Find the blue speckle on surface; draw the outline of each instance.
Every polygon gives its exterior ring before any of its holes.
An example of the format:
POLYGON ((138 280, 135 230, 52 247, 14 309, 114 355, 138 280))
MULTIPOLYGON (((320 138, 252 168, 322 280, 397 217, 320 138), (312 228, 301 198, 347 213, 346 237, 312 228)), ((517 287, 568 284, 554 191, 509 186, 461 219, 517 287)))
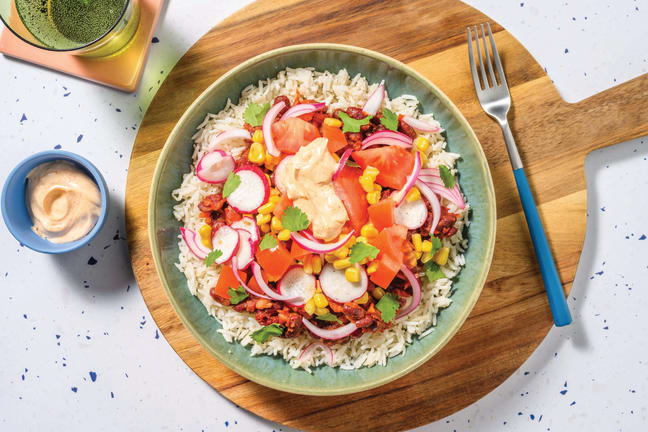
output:
POLYGON ((227 421, 225 421, 225 426, 228 427, 229 426, 229 422, 227 421))
POLYGON ((524 414, 522 412, 518 412, 518 416, 520 416, 524 414))
POLYGON ((75 393, 76 393, 78 389, 76 388, 78 387, 71 387, 71 391, 75 393))
POLYGON ((23 373, 21 376, 22 381, 26 380, 25 379, 25 375, 23 373))
POLYGON ((157 37, 153 37, 152 39, 152 43, 159 43, 159 39, 157 37))
POLYGON ((602 207, 599 209, 603 212, 607 211, 606 210, 606 207, 604 207, 606 206, 602 207))
POLYGON ((569 52, 569 51, 566 47, 564 51, 565 54, 569 52))
POLYGON ((27 319, 27 314, 23 314, 24 319, 27 319))
POLYGON ((58 149, 57 150, 62 148, 63 147, 59 144, 57 144, 54 148, 54 149, 58 149))
POLYGON ((27 120, 27 118, 25 114, 23 112, 21 119, 20 118, 20 123, 25 122, 23 121, 27 120))
POLYGON ((111 398, 114 398, 114 393, 112 391, 110 392, 111 398))
POLYGON ((565 395, 568 391, 569 390, 561 390, 560 393, 561 395, 565 395))
POLYGON ((85 336, 88 341, 89 339, 90 341, 91 337, 87 335, 85 336))
POLYGON ((92 371, 90 371, 89 374, 90 378, 92 382, 95 382, 97 378, 97 373, 92 371))
POLYGON ((603 271, 598 271, 600 272, 596 272, 595 274, 600 276, 601 275, 605 272, 603 271))
POLYGON ((117 111, 115 112, 121 112, 123 111, 119 108, 114 109, 117 111))
POLYGON ((159 333, 157 329, 155 331, 155 339, 159 339, 159 333))
POLYGON ((530 419, 532 420, 536 419, 535 418, 534 414, 530 414, 530 419))
POLYGON ((79 143, 83 138, 83 134, 81 134, 77 137, 76 142, 79 143))
POLYGON ((643 234, 637 239, 640 240, 644 240, 646 239, 646 235, 644 234, 643 234))
POLYGON ((72 92, 68 92, 64 94, 63 93, 63 97, 68 97, 71 93, 72 92))
POLYGON ((572 406, 576 404, 576 402, 574 401, 569 405, 572 406))
POLYGON ((530 374, 530 372, 529 371, 525 371, 524 374, 525 376, 530 374))
POLYGON ((87 264, 89 265, 93 265, 97 264, 97 260, 93 257, 91 256, 88 261, 87 264))
POLYGON ((602 328, 605 330, 608 330, 609 328, 610 327, 606 326, 602 328))

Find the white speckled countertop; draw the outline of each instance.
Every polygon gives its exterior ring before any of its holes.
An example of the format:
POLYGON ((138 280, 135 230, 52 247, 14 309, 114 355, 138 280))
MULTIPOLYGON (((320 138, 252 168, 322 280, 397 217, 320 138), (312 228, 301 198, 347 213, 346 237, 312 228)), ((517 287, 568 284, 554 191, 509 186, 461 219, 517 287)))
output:
MULTIPOLYGON (((160 21, 140 89, 136 94, 126 94, 0 56, 0 75, 4 84, 0 100, 1 183, 14 165, 33 152, 60 147, 89 157, 104 174, 112 193, 111 210, 105 228, 90 246, 63 256, 44 256, 19 246, 2 224, 0 235, 0 431, 71 430, 270 431, 282 428, 235 407, 196 376, 180 359, 160 335, 142 299, 130 269, 124 235, 123 208, 126 174, 131 147, 144 111, 173 64, 203 33, 238 7, 204 0, 169 1, 160 21)), ((485 398, 447 418, 420 428, 421 431, 584 430, 644 431, 648 422, 648 320, 644 317, 648 304, 648 243, 647 180, 648 139, 639 139, 593 153, 587 158, 588 206, 587 238, 569 302, 575 324, 561 329, 554 328, 530 359, 512 376, 485 398)), ((648 72, 648 0, 589 0, 553 1, 469 0, 470 4, 494 18, 516 36, 547 70, 563 97, 571 103, 648 72)))

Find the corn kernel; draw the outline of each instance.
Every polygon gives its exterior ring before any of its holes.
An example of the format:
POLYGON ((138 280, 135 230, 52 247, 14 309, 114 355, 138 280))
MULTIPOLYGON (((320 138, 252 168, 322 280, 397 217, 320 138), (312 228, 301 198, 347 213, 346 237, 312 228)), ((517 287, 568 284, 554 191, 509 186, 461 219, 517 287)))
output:
POLYGON ((321 284, 320 284, 319 280, 316 280, 316 293, 320 293, 322 292, 321 288, 321 284))
POLYGON ((252 137, 252 141, 258 143, 263 144, 264 142, 263 134, 262 130, 258 129, 254 132, 254 133, 252 137))
POLYGON ((430 144, 429 140, 426 138, 422 136, 418 136, 414 141, 415 147, 422 152, 424 152, 429 148, 430 144))
POLYGON ((368 265, 366 270, 368 274, 370 274, 374 273, 377 269, 378 265, 375 261, 368 265))
POLYGON ((304 306, 304 310, 310 315, 312 315, 315 313, 316 307, 316 306, 312 297, 304 306))
POLYGON ((361 235, 366 238, 372 238, 378 236, 379 233, 372 223, 371 222, 366 224, 361 228, 361 235))
POLYGON ((371 205, 376 204, 380 199, 381 193, 377 191, 373 191, 375 192, 370 192, 366 194, 366 198, 368 203, 371 205))
POLYGON ((447 247, 443 247, 437 251, 433 258, 435 262, 439 265, 446 265, 448 261, 449 253, 449 248, 447 247))
POLYGON ((430 252, 425 252, 427 253, 423 253, 423 254, 420 259, 420 260, 422 263, 426 263, 431 260, 433 258, 430 252))
POLYGON ((347 246, 343 246, 333 252, 331 253, 337 258, 342 259, 347 257, 349 253, 349 248, 345 247, 347 246))
POLYGON ((319 255, 314 255, 311 259, 311 263, 313 271, 313 274, 317 275, 321 272, 322 268, 322 261, 319 255))
POLYGON ((280 199, 280 192, 279 190, 275 188, 271 188, 270 191, 271 200, 273 197, 277 197, 277 203, 280 199))
POLYGON ((373 191, 376 192, 382 192, 382 186, 376 183, 374 183, 374 186, 373 191))
MULTIPOLYGON (((353 234, 345 244, 344 246, 349 248, 355 244, 356 240, 356 238, 353 234)), ((341 234, 339 239, 341 240, 344 236, 346 236, 345 234, 341 234)))
POLYGON ((421 250, 423 252, 431 252, 432 248, 432 244, 431 241, 427 240, 426 240, 422 242, 420 251, 421 250))
POLYGON ((325 259, 327 263, 332 263, 336 261, 337 259, 337 257, 331 253, 327 254, 325 254, 325 259))
POLYGON ((379 300, 384 296, 385 292, 381 287, 376 286, 372 291, 372 296, 377 300, 379 300))
POLYGON ((272 185, 272 180, 268 174, 266 172, 265 174, 266 178, 269 185, 272 185))
POLYGON ((368 193, 373 191, 374 189, 374 179, 370 177, 365 175, 361 175, 358 180, 360 183, 364 191, 368 193))
POLYGON ((264 215, 272 213, 276 205, 277 204, 271 201, 269 201, 265 204, 264 204, 258 208, 258 213, 264 215))
POLYGON ((199 229, 199 233, 201 240, 202 244, 206 247, 210 249, 212 249, 212 239, 211 241, 212 233, 212 227, 209 225, 204 225, 199 229))
POLYGON ((279 161, 279 159, 278 158, 273 156, 266 152, 265 157, 265 165, 267 169, 272 170, 275 168, 279 161))
POLYGON ((315 305, 319 308, 324 308, 328 306, 328 301, 326 297, 323 293, 316 293, 313 298, 315 305))
POLYGON ((349 258, 345 258, 343 259, 339 259, 333 262, 333 264, 334 268, 339 270, 344 269, 351 266, 351 264, 349 258))
POLYGON ((279 202, 281 199, 282 198, 278 195, 270 195, 269 199, 268 197, 268 202, 271 202, 275 204, 279 202))
POLYGON ((411 237, 413 246, 415 251, 421 251, 422 249, 422 239, 421 234, 417 233, 411 235, 411 237))
POLYGON ((419 151, 420 156, 422 164, 422 166, 426 167, 429 159, 426 153, 425 152, 421 152, 419 151))
POLYGON ((277 232, 281 231, 283 228, 283 226, 280 219, 276 216, 273 216, 271 220, 271 227, 272 231, 277 232))
POLYGON ((342 122, 338 119, 334 118, 325 118, 323 122, 325 125, 334 127, 338 127, 338 128, 342 126, 342 122))
POLYGON ((355 300, 355 303, 360 304, 365 304, 368 302, 369 298, 368 292, 365 292, 359 299, 355 300))
POLYGON ((286 229, 283 229, 278 233, 277 238, 282 241, 286 241, 290 239, 290 231, 286 229))
POLYGON ((301 262, 303 271, 307 274, 312 275, 313 273, 311 257, 310 255, 306 255, 301 262))
POLYGON ((360 278, 360 274, 358 268, 354 267, 350 267, 345 270, 345 276, 347 280, 348 281, 354 283, 359 282, 360 278))
POLYGON ((363 176, 369 177, 372 181, 373 182, 376 178, 380 171, 376 168, 372 166, 367 166, 363 172, 363 176))
POLYGON ((271 229, 269 224, 265 223, 267 224, 263 224, 259 225, 259 228, 261 232, 266 233, 270 232, 271 229))
POLYGON ((411 268, 415 267, 417 264, 417 259, 415 253, 412 253, 412 254, 408 256, 407 261, 408 267, 411 268))
POLYGON ((270 223, 272 216, 271 214, 263 214, 259 213, 258 215, 257 213, 256 220, 258 225, 270 223))
POLYGON ((371 258, 369 257, 365 257, 367 258, 363 258, 359 263, 359 264, 364 265, 368 264, 371 260, 371 258))
POLYGON ((250 147, 248 156, 248 160, 253 163, 259 165, 264 163, 266 156, 264 145, 258 142, 253 142, 250 147))
POLYGON ((413 202, 420 199, 421 197, 420 190, 415 186, 408 191, 408 192, 405 199, 409 202, 413 202))
POLYGON ((358 236, 356 239, 356 243, 365 243, 365 245, 368 241, 366 237, 362 236, 358 236))
POLYGON ((329 311, 327 308, 322 308, 316 307, 315 314, 319 316, 325 315, 330 312, 329 311))
POLYGON ((415 253, 416 259, 420 259, 422 256, 423 252, 421 251, 415 251, 415 253))

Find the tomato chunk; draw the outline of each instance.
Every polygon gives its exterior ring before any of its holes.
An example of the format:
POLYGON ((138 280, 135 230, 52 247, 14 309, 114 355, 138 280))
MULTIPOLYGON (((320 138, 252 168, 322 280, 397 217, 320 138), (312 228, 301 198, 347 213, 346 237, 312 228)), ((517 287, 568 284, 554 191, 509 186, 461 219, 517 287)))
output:
POLYGON ((276 147, 282 152, 290 154, 294 154, 303 146, 308 144, 312 141, 320 136, 318 129, 310 123, 299 118, 291 118, 278 121, 272 124, 271 131, 276 147))
POLYGON ((296 241, 292 241, 292 243, 290 253, 291 257, 297 260, 298 260, 313 253, 301 247, 296 241))
MULTIPOLYGON (((233 272, 233 270, 230 264, 224 264, 221 269, 220 275, 216 285, 211 291, 215 294, 222 298, 229 299, 228 288, 236 289, 241 285, 236 278, 233 272)), ((247 282, 247 276, 245 272, 239 270, 238 274, 244 282, 247 282)))
POLYGON ((295 263, 295 260, 291 257, 290 253, 281 242, 274 249, 257 250, 256 257, 258 263, 266 273, 268 280, 275 282, 280 279, 289 267, 295 263))
POLYGON ((373 148, 352 152, 352 159, 364 169, 368 166, 372 166, 380 170, 375 182, 383 186, 398 189, 402 188, 406 182, 406 178, 412 171, 414 163, 414 156, 409 152, 402 148, 394 146, 382 146, 384 147, 373 148))
POLYGON ((337 127, 322 124, 321 128, 322 136, 328 139, 328 143, 327 145, 330 152, 334 153, 343 148, 347 146, 347 141, 345 136, 341 129, 337 127))
POLYGON ((369 243, 378 248, 380 252, 377 259, 378 263, 377 270, 371 275, 370 279, 375 283, 383 288, 387 288, 391 282, 401 269, 403 263, 404 257, 403 245, 406 239, 407 233, 407 228, 401 225, 396 224, 382 230, 378 236, 372 239, 369 239, 369 243))
POLYGON ((341 199, 346 210, 353 228, 359 233, 363 225, 367 223, 368 219, 368 212, 367 210, 368 204, 365 198, 365 192, 357 179, 363 174, 361 169, 345 166, 340 173, 334 182, 334 185, 337 196, 341 199))
POLYGON ((369 217, 371 221, 378 231, 391 226, 394 224, 394 213, 395 203, 392 199, 388 198, 382 200, 375 204, 369 206, 368 211, 369 217))
POLYGON ((280 200, 275 206, 273 213, 277 218, 281 219, 282 216, 286 208, 287 208, 292 205, 292 200, 286 195, 282 195, 280 200))
POLYGON ((388 255, 384 255, 378 261, 376 271, 370 275, 370 280, 381 287, 387 289, 400 270, 402 264, 388 255))
MULTIPOLYGON (((265 295, 259 286, 258 282, 257 281, 253 274, 250 278, 249 282, 247 282, 248 287, 253 291, 257 293, 265 295)), ((261 271, 264 282, 267 284, 268 280, 266 273, 263 270, 261 271)))

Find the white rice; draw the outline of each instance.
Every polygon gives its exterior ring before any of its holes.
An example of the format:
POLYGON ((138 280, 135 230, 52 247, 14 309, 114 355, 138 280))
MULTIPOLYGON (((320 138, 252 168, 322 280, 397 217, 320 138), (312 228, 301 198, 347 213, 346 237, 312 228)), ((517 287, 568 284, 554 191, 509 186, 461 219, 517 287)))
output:
MULTIPOLYGON (((292 69, 288 68, 273 78, 259 82, 244 89, 237 105, 228 100, 224 109, 216 114, 208 114, 193 137, 195 142, 192 171, 184 174, 182 184, 171 194, 179 203, 173 208, 174 216, 188 228, 196 230, 203 224, 197 207, 203 198, 221 190, 221 186, 201 182, 195 175, 195 164, 207 148, 211 138, 222 131, 243 126, 243 114, 248 103, 271 103, 277 95, 286 95, 291 99, 298 89, 301 97, 327 103, 330 112, 337 108, 345 109, 350 106, 362 106, 377 84, 369 85, 366 79, 359 74, 351 78, 345 68, 336 74, 327 71, 319 72, 309 68, 292 69)), ((333 345, 334 365, 346 370, 386 364, 388 358, 404 353, 416 334, 421 338, 433 332, 439 310, 451 305, 452 279, 465 264, 464 254, 468 240, 463 238, 463 227, 470 222, 464 217, 468 214, 469 206, 462 210, 442 198, 442 204, 448 207, 450 212, 460 214, 456 224, 457 234, 442 241, 450 249, 449 260, 442 270, 447 277, 422 285, 422 299, 418 308, 383 332, 369 332, 356 339, 333 345)), ((314 339, 306 332, 295 338, 271 338, 262 345, 254 341, 250 335, 261 327, 252 314, 240 313, 213 300, 208 291, 217 283, 220 269, 216 266, 206 267, 202 261, 193 256, 179 236, 179 262, 175 265, 186 276, 190 292, 199 298, 209 312, 223 326, 219 331, 229 343, 238 342, 245 346, 251 345, 251 355, 265 354, 282 356, 294 368, 301 367, 310 372, 309 368, 328 363, 328 357, 321 348, 314 350, 312 355, 299 360, 299 355, 314 339)), ((443 164, 455 171, 454 164, 461 155, 445 151, 446 143, 439 132, 425 135, 430 141, 428 166, 433 167, 443 164)), ((393 99, 385 98, 384 106, 397 113, 410 115, 438 125, 432 114, 419 114, 417 97, 402 95, 393 99)), ((246 143, 231 141, 221 148, 238 157, 246 148, 246 143)))

